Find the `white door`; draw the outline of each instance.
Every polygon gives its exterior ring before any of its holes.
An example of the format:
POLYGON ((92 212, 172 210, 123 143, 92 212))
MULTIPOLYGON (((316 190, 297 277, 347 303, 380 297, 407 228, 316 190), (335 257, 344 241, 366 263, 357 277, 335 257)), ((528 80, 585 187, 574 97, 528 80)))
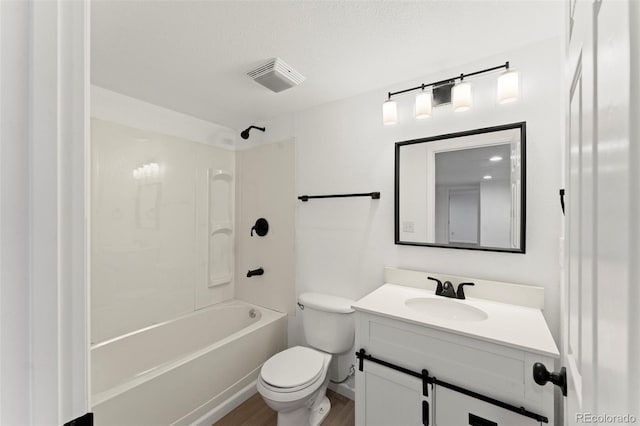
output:
MULTIPOLYGON (((637 148, 630 144, 630 18, 630 1, 570 1, 569 5, 569 43, 566 76, 566 87, 568 92, 566 172, 567 204, 562 282, 563 286, 562 323, 562 363, 567 369, 568 393, 564 408, 565 424, 572 425, 591 423, 588 416, 637 415, 637 339, 631 335, 638 320, 637 282, 638 258, 637 240, 640 236, 633 214, 639 195, 637 148)), ((596 418, 595 423, 612 423, 605 418, 596 418)))
POLYGON ((479 189, 453 189, 449 191, 449 242, 455 243, 474 244, 479 244, 479 189))

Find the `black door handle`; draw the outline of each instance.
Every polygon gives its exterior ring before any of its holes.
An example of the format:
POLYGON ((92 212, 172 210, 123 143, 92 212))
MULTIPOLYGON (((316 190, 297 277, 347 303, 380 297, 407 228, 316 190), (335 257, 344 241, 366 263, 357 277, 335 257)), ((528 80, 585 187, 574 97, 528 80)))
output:
POLYGON ((533 367, 533 376, 534 380, 537 384, 542 386, 549 382, 550 382, 557 386, 561 389, 563 396, 567 397, 567 387, 566 368, 564 367, 561 368, 559 373, 554 372, 550 373, 542 363, 535 363, 533 367))

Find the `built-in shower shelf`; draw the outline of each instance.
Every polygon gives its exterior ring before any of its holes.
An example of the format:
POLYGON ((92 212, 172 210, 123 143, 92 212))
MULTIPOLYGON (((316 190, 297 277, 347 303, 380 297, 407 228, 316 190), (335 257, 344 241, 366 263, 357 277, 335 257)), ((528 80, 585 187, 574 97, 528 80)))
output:
POLYGON ((233 277, 231 273, 227 274, 214 276, 210 276, 208 286, 210 288, 225 285, 231 283, 233 277))
POLYGON ((213 235, 221 233, 229 234, 233 231, 232 224, 231 222, 223 222, 221 223, 217 223, 211 224, 211 230, 210 235, 214 236, 213 235))

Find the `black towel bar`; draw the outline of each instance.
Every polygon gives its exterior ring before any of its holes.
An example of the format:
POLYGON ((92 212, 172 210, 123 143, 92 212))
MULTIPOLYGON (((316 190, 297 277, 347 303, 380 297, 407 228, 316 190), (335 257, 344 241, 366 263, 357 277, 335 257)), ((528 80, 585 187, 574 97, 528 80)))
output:
POLYGON ((304 202, 308 201, 309 199, 332 198, 336 198, 359 197, 370 197, 373 199, 380 199, 380 192, 371 192, 369 193, 362 193, 344 194, 322 195, 304 195, 298 196, 298 199, 304 202))

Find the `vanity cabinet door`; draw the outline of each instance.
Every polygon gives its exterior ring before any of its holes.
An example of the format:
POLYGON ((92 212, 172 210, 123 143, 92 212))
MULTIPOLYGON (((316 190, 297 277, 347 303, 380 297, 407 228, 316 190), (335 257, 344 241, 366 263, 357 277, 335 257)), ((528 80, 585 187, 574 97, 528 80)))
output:
MULTIPOLYGON (((450 390, 442 387, 436 387, 434 401, 435 399, 435 424, 438 426, 461 426, 465 425, 478 426, 539 426, 540 422, 482 401, 450 390)), ((530 411, 535 411, 537 414, 546 415, 537 411, 532 407, 525 407, 530 411)))
POLYGON ((372 363, 365 363, 364 372, 358 371, 356 377, 356 387, 358 391, 356 395, 356 425, 361 426, 409 426, 432 425, 430 407, 431 402, 429 398, 422 396, 422 380, 372 363), (423 408, 424 400, 429 405, 429 409, 423 408))

